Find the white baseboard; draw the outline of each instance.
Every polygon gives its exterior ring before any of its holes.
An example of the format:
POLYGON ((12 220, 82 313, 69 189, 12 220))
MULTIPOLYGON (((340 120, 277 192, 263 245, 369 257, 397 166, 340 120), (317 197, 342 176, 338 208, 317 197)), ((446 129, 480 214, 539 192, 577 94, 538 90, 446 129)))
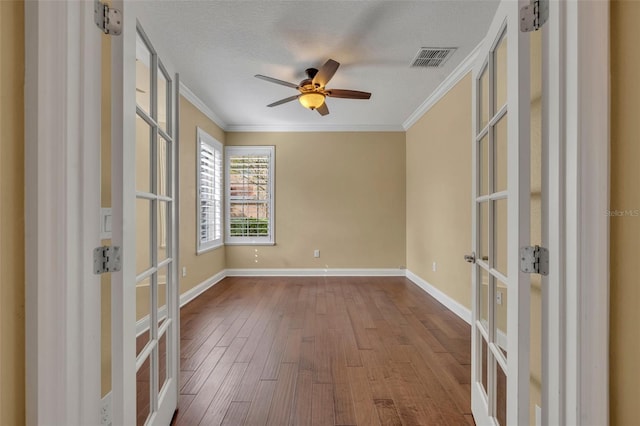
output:
POLYGON ((350 268, 330 268, 326 269, 322 268, 303 268, 297 269, 291 268, 283 269, 270 268, 266 269, 226 269, 226 276, 235 276, 239 277, 246 276, 333 276, 405 276, 405 270, 400 268, 380 269, 370 269, 366 268, 362 269, 350 268))
POLYGON ((406 269, 406 277, 419 287, 429 294, 470 325, 472 321, 472 314, 470 310, 446 294, 412 272, 406 269))
MULTIPOLYGON (((226 277, 226 270, 223 270, 187 291, 180 295, 179 307, 182 307, 219 282, 226 277)), ((149 315, 147 315, 136 322, 136 336, 139 336, 149 329, 149 315)), ((158 312, 160 320, 166 316, 166 307, 162 307, 158 312)))
MULTIPOLYGON (((147 315, 136 322, 136 337, 138 337, 149 329, 149 319, 151 318, 147 315)), ((162 306, 158 311, 159 321, 163 320, 166 316, 166 306, 162 306)))
POLYGON ((207 290, 215 285, 222 280, 227 276, 226 270, 222 270, 213 276, 209 278, 201 283, 180 295, 180 307, 182 307, 193 300, 201 294, 207 290))

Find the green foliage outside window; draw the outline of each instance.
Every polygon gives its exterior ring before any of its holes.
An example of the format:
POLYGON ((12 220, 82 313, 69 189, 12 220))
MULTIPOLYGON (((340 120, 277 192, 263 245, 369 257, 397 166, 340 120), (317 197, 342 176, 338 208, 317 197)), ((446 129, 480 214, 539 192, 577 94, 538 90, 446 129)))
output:
POLYGON ((230 225, 230 235, 234 237, 251 236, 269 236, 269 223, 268 219, 246 218, 231 218, 230 225))

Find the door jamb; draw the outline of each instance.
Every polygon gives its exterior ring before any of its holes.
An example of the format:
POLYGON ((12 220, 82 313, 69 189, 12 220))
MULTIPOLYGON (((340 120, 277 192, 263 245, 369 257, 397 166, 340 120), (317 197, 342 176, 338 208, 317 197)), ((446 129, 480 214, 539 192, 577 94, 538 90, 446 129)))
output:
POLYGON ((609 206, 609 142, 610 136, 609 37, 609 2, 580 2, 566 1, 565 95, 566 103, 565 127, 566 153, 565 173, 566 179, 566 312, 567 326, 566 369, 566 424, 609 424, 609 219, 605 213, 609 206))
POLYGON ((564 0, 552 0, 550 4, 549 33, 544 45, 549 67, 546 71, 550 94, 546 112, 549 158, 549 217, 548 241, 552 259, 548 284, 551 293, 556 300, 549 308, 549 322, 544 328, 551 352, 547 354, 548 377, 544 380, 549 391, 543 404, 543 424, 609 424, 609 221, 605 213, 609 207, 610 87, 609 38, 609 2, 576 2, 564 0))
POLYGON ((26 316, 25 320, 26 344, 26 424, 33 425, 44 423, 77 425, 100 424, 100 279, 93 272, 93 248, 99 245, 100 171, 100 33, 93 22, 93 2, 51 2, 39 0, 25 2, 25 186, 26 316))

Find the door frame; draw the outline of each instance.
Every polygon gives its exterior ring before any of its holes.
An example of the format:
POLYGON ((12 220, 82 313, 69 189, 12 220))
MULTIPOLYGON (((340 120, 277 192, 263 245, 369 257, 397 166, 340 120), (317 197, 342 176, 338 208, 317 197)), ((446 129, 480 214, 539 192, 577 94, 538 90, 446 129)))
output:
POLYGON ((25 1, 25 256, 26 421, 28 425, 45 424, 100 424, 100 354, 100 277, 93 273, 93 248, 100 245, 99 225, 100 209, 100 118, 101 33, 93 21, 93 2, 79 1, 52 2, 41 1, 25 1))
POLYGON ((605 213, 609 208, 610 114, 609 1, 582 2, 554 0, 549 3, 550 16, 543 51, 548 60, 547 79, 549 93, 544 116, 548 126, 542 131, 548 136, 549 168, 548 174, 549 208, 548 240, 551 255, 550 272, 547 283, 556 302, 549 305, 549 319, 542 339, 548 338, 557 351, 542 361, 548 366, 547 386, 552 386, 544 404, 549 408, 543 418, 543 424, 609 424, 609 221, 605 213))
MULTIPOLYGON (((25 209, 26 237, 26 413, 28 425, 35 425, 42 419, 61 424, 98 424, 100 409, 100 381, 99 320, 92 317, 99 307, 99 281, 90 267, 94 236, 99 243, 99 175, 99 142, 100 88, 91 82, 100 80, 100 32, 78 16, 94 14, 92 2, 56 2, 36 0, 25 2, 25 209), (76 159, 81 167, 67 169, 65 174, 56 166, 76 159), (51 262, 53 252, 65 262, 51 262), (54 340, 49 336, 65 336, 54 340)), ((558 297, 548 313, 552 323, 545 332, 557 349, 546 358, 552 387, 543 424, 609 424, 609 353, 609 223, 604 213, 609 204, 609 149, 610 129, 609 106, 609 2, 572 2, 565 0, 550 1, 549 35, 544 40, 549 61, 547 80, 550 92, 546 114, 548 126, 544 130, 549 136, 549 246, 551 257, 549 284, 558 297)))

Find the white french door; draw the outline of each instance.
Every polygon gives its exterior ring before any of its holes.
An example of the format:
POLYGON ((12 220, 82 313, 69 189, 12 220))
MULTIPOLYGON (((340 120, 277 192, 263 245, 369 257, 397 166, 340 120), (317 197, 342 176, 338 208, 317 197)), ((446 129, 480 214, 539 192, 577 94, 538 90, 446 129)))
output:
POLYGON ((121 10, 123 18, 122 34, 111 38, 112 50, 112 165, 113 244, 122 249, 122 270, 112 275, 112 420, 114 425, 165 425, 169 423, 177 406, 179 371, 178 343, 179 319, 177 277, 176 180, 177 76, 163 56, 159 54, 138 20, 137 10, 143 3, 123 0, 113 2, 113 7, 121 10))
POLYGON ((529 34, 519 31, 519 9, 529 2, 503 0, 498 7, 473 72, 473 230, 472 241, 475 261, 472 274, 473 296, 472 361, 472 411, 477 425, 525 425, 530 423, 529 403, 530 289, 530 277, 519 269, 519 248, 530 244, 530 115, 529 34))

